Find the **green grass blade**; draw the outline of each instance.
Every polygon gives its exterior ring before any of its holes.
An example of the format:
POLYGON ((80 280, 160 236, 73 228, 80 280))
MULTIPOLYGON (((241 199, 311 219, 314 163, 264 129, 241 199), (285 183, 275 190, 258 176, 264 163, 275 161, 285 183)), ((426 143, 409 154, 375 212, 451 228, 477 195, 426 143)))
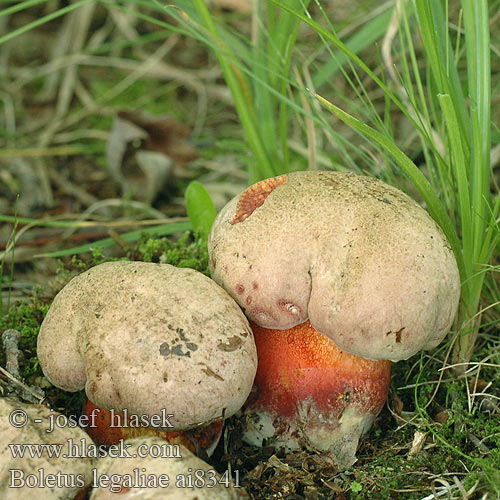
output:
POLYGON ((96 1, 94 0, 81 0, 69 5, 29 23, 0 37, 0 45, 37 27, 47 23, 64 15, 87 4, 96 1))
POLYGON ((334 45, 337 48, 343 52, 347 59, 353 62, 367 74, 383 91, 400 110, 416 127, 420 129, 419 124, 415 121, 406 108, 406 107, 388 87, 366 64, 363 60, 348 47, 333 33, 329 31, 319 23, 294 9, 281 0, 270 0, 278 7, 291 13, 303 22, 315 30, 318 35, 334 45))
POLYGON ((438 97, 446 124, 452 153, 452 157, 451 161, 458 192, 463 245, 464 263, 467 268, 467 274, 470 275, 473 271, 473 228, 471 214, 471 208, 469 192, 469 184, 467 172, 468 168, 468 164, 464 154, 460 137, 460 130, 459 119, 455 112, 455 108, 449 95, 439 95, 438 97))
MULTIPOLYGON (((292 56, 296 41, 300 24, 296 17, 285 11, 279 11, 271 4, 267 2, 267 27, 264 64, 256 64, 263 69, 266 75, 259 74, 260 80, 266 80, 271 88, 276 89, 279 93, 271 93, 267 87, 255 81, 256 100, 259 104, 257 109, 261 109, 266 113, 267 125, 265 134, 269 155, 276 164, 281 163, 280 172, 289 172, 288 129, 291 117, 288 112, 289 108, 286 102, 282 97, 287 94, 291 69, 292 56)), ((259 39, 263 38, 264 29, 259 29, 259 39)), ((310 0, 302 2, 304 10, 310 0)), ((296 0, 288 0, 289 3, 296 3, 296 0)))
POLYGON ((461 139, 469 149, 471 140, 470 122, 467 116, 467 108, 459 76, 454 61, 455 61, 448 35, 448 25, 443 12, 442 4, 433 0, 416 0, 415 4, 418 23, 423 41, 423 46, 427 56, 428 64, 437 85, 438 93, 450 95, 455 109, 455 113, 459 119, 461 139))
MULTIPOLYGON (((267 154, 273 164, 278 164, 277 133, 274 113, 276 98, 266 89, 269 87, 274 87, 273 83, 274 77, 270 69, 271 63, 268 54, 269 47, 268 42, 269 35, 266 31, 263 25, 265 16, 265 6, 263 0, 255 0, 254 13, 254 18, 253 22, 257 24, 256 37, 252 44, 252 57, 249 62, 250 70, 257 77, 251 79, 253 86, 253 98, 252 107, 255 102, 255 120, 259 123, 260 135, 266 138, 264 145, 267 151, 267 154), (266 85, 259 84, 264 81, 266 85)), ((274 57, 277 61, 273 64, 279 68, 281 53, 274 57)), ((270 19, 266 25, 274 24, 275 20, 270 19)))
MULTIPOLYGON (((145 229, 137 230, 120 234, 120 238, 127 242, 137 241, 141 236, 146 235, 151 237, 160 236, 164 236, 187 231, 192 229, 190 222, 177 222, 175 223, 165 224, 145 229)), ((55 258, 80 254, 82 253, 91 252, 95 249, 100 249, 109 247, 115 245, 116 241, 112 238, 106 238, 92 243, 58 251, 51 252, 35 255, 36 258, 44 257, 49 258, 55 258)))
MULTIPOLYGON (((392 14, 392 8, 382 12, 364 25, 353 35, 346 41, 345 45, 352 53, 357 54, 366 48, 373 44, 383 36, 387 30, 392 14)), ((337 74, 341 67, 348 63, 349 59, 345 53, 340 53, 337 57, 326 62, 317 70, 316 70, 312 80, 316 89, 328 82, 337 74)))
POLYGON ((487 0, 477 0, 473 2, 469 0, 463 0, 462 5, 464 13, 465 41, 467 57, 467 68, 469 95, 471 102, 472 130, 472 155, 471 168, 472 202, 473 216, 475 220, 474 237, 476 244, 475 258, 479 257, 486 223, 485 219, 487 199, 489 192, 491 136, 491 78, 490 55, 490 30, 487 0))
POLYGON ((219 35, 218 30, 204 1, 202 0, 193 0, 202 21, 209 34, 213 39, 217 47, 216 54, 227 84, 231 91, 238 114, 248 142, 255 156, 255 164, 250 172, 250 182, 266 177, 271 177, 275 175, 275 170, 264 146, 263 140, 258 130, 258 123, 253 110, 253 106, 248 83, 244 76, 232 62, 235 56, 219 35))
POLYGON ((47 1, 45 0, 26 0, 26 1, 18 3, 18 4, 8 7, 0 12, 0 17, 7 16, 28 8, 36 5, 41 3, 45 3, 47 1))
MULTIPOLYGON (((493 254, 500 249, 500 229, 498 216, 500 212, 500 196, 497 196, 495 204, 490 213, 489 221, 480 255, 479 256, 479 262, 489 263, 493 254)), ((500 301, 500 294, 499 299, 500 301)))
POLYGON ((317 94, 312 94, 319 100, 322 105, 336 116, 354 129, 380 145, 396 162, 401 169, 410 179, 425 202, 430 213, 443 230, 455 254, 461 277, 464 278, 466 275, 461 246, 456 232, 442 203, 436 195, 432 187, 426 177, 418 168, 394 143, 391 139, 383 135, 372 128, 356 119, 321 96, 317 94))

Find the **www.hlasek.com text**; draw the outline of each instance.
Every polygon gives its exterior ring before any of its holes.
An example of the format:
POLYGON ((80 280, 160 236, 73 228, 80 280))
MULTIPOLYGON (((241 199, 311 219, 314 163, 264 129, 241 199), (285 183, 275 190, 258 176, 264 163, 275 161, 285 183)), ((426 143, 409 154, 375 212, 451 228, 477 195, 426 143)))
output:
POLYGON ((129 450, 133 444, 125 443, 123 439, 117 443, 108 446, 103 444, 98 445, 83 438, 76 441, 70 438, 64 443, 36 444, 8 444, 13 458, 41 458, 45 457, 49 459, 60 458, 102 458, 106 457, 117 458, 181 458, 181 449, 179 444, 171 444, 167 442, 150 444, 143 443, 138 446, 136 453, 130 453, 129 450))

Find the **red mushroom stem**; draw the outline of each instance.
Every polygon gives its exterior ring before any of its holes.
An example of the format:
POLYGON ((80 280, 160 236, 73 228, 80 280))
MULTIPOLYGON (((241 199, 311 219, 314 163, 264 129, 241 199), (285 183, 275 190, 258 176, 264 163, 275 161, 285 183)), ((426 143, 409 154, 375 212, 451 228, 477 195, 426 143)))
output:
POLYGON ((266 438, 273 438, 273 443, 276 447, 295 448, 302 446, 329 452, 341 468, 353 464, 359 437, 368 429, 386 401, 390 380, 390 361, 372 361, 341 351, 326 337, 318 332, 307 322, 286 330, 271 330, 252 324, 259 360, 253 391, 245 407, 246 421, 245 439, 252 444, 262 444, 266 438))
POLYGON ((219 420, 190 430, 172 430, 168 431, 161 428, 131 426, 123 425, 125 422, 123 413, 117 411, 113 413, 121 425, 116 426, 116 422, 112 422, 112 416, 111 411, 97 406, 89 399, 85 397, 82 413, 94 424, 89 426, 85 429, 89 435, 96 443, 108 446, 115 444, 122 440, 145 436, 156 436, 172 444, 181 444, 185 446, 191 451, 199 456, 205 454, 209 456, 213 453, 222 435, 223 421, 219 420))

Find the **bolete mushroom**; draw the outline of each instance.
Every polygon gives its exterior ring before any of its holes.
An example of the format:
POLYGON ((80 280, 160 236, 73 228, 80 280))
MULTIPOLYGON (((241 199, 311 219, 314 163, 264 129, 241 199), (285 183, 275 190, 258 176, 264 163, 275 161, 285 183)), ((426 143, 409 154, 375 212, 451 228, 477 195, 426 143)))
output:
POLYGON ((4 500, 32 500, 33 496, 43 496, 44 500, 74 500, 90 486, 92 481, 92 472, 96 459, 95 445, 83 430, 74 423, 70 423, 67 417, 44 406, 23 403, 2 397, 0 401, 0 497, 4 500))
MULTIPOLYGON (((312 336, 308 326, 293 333, 285 333, 277 339, 260 329, 287 330, 309 321, 313 328, 332 341, 341 352, 372 360, 399 360, 408 358, 421 350, 435 348, 450 329, 458 307, 460 284, 456 261, 443 232, 427 212, 406 194, 376 179, 349 173, 309 171, 291 173, 262 181, 250 187, 226 205, 215 220, 209 239, 209 259, 212 278, 225 288, 240 305, 249 319, 260 328, 256 330, 259 358, 268 357, 268 350, 285 370, 287 342, 296 342, 308 335, 307 347, 302 345, 296 349, 313 360, 309 365, 301 364, 296 370, 316 370, 316 357, 323 359, 324 351, 330 350, 321 338, 312 336), (306 351, 319 353, 314 356, 306 355, 306 351)), ((346 363, 341 354, 343 378, 346 364, 352 367, 350 401, 357 401, 366 375, 363 371, 366 363, 346 363)), ((262 392, 275 380, 277 367, 266 361, 258 370, 256 388, 262 403, 270 397, 262 392), (264 374, 264 364, 269 364, 273 371, 264 374)), ((277 427, 281 416, 273 405, 260 404, 260 410, 268 412, 275 437, 283 431, 277 427)), ((308 421, 317 421, 320 427, 326 411, 338 411, 328 404, 321 412, 307 415, 308 421)), ((359 435, 365 427, 361 413, 352 423, 359 435)), ((292 416, 298 429, 304 428, 305 416, 297 412, 292 416)), ((321 449, 333 449, 337 439, 323 439, 321 449)), ((333 382, 331 400, 342 397, 342 387, 336 394, 333 382)), ((323 377, 335 377, 335 371, 329 366, 323 377)), ((340 427, 347 414, 345 409, 338 417, 340 427)), ((372 417, 378 405, 370 405, 372 417)), ((345 464, 350 461, 345 457, 338 457, 345 464)), ((303 407, 303 401, 298 397, 297 404, 303 407)), ((308 398, 303 390, 301 398, 308 398)), ((291 437, 285 432, 285 441, 291 437)), ((296 435, 291 440, 300 441, 296 435)))
POLYGON ((41 326, 37 347, 40 364, 45 376, 56 386, 68 391, 85 390, 88 397, 97 407, 112 411, 117 427, 142 427, 148 424, 160 430, 187 430, 220 421, 234 414, 243 404, 251 389, 256 370, 257 357, 252 332, 244 315, 228 294, 214 282, 202 274, 191 269, 181 269, 165 264, 120 261, 101 264, 74 278, 58 294, 41 326))

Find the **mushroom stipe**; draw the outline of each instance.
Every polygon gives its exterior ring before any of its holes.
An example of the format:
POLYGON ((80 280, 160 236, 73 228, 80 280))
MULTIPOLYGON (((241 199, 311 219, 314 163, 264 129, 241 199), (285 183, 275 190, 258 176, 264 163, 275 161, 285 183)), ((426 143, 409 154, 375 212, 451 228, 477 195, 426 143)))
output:
POLYGON ((270 330, 252 324, 259 357, 259 362, 253 390, 244 408, 244 439, 251 444, 260 446, 269 441, 277 448, 294 449, 302 447, 329 453, 340 469, 345 469, 354 463, 359 437, 367 431, 385 403, 390 383, 390 361, 371 361, 341 351, 327 338, 312 328, 309 321, 287 330, 270 330))

